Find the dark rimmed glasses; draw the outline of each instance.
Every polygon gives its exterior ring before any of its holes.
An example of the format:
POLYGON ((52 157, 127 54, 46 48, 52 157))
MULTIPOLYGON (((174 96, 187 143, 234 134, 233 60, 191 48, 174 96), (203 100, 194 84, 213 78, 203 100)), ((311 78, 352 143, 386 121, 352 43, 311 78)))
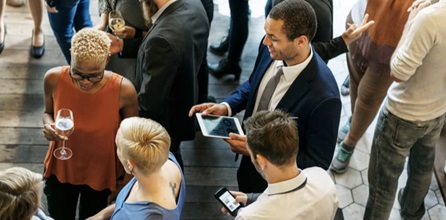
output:
POLYGON ((79 73, 75 72, 72 69, 70 72, 71 79, 72 78, 76 80, 81 81, 84 79, 86 79, 91 82, 94 83, 100 82, 103 78, 104 71, 99 75, 97 74, 83 75, 79 73))

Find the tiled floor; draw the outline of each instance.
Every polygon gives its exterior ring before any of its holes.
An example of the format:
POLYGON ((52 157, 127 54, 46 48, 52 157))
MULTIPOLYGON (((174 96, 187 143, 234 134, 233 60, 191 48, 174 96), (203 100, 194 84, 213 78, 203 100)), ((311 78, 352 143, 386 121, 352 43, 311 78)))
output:
MULTIPOLYGON (((47 148, 47 143, 41 135, 41 115, 43 111, 42 88, 43 73, 51 67, 61 65, 65 63, 45 17, 44 26, 46 37, 47 53, 39 60, 29 58, 30 33, 32 21, 26 7, 18 8, 6 7, 6 20, 8 24, 8 34, 6 38, 6 48, 0 56, 0 170, 12 166, 23 166, 38 172, 43 172, 42 161, 47 148)), ((185 173, 188 190, 183 219, 229 219, 219 212, 219 205, 213 198, 212 193, 221 186, 236 188, 235 172, 237 165, 234 161, 233 154, 228 150, 228 146, 222 140, 206 139, 197 133, 197 140, 182 144, 182 150, 186 168, 185 173)), ((342 175, 332 175, 337 187, 340 206, 343 210, 345 219, 357 220, 362 218, 368 193, 367 171, 371 141, 375 124, 372 124, 358 145, 347 172, 342 175)), ((254 62, 258 43, 263 34, 263 11, 264 0, 250 1, 252 13, 249 36, 242 59, 243 73, 240 82, 234 82, 224 78, 220 80, 210 76, 210 94, 220 100, 248 78, 254 62)), ((425 202, 428 210, 423 218, 435 220, 446 219, 446 208, 434 179, 425 202)), ((215 0, 216 6, 214 21, 211 28, 210 42, 218 41, 227 31, 229 19, 227 15, 227 0, 215 0)), ((343 30, 345 18, 354 1, 334 0, 334 24, 335 36, 340 35, 343 30)), ((348 73, 345 62, 345 56, 341 55, 329 62, 329 66, 332 70, 340 86, 348 73)), ((341 127, 350 115, 350 102, 349 97, 342 97, 343 107, 341 122, 341 127)), ((97 0, 91 0, 93 21, 97 21, 97 0)), ((396 202, 390 219, 400 219, 398 212, 399 207, 396 202)), ((208 52, 209 62, 216 62, 221 58, 208 52)), ((399 182, 402 187, 406 177, 404 172, 399 182)))
MULTIPOLYGON (((368 175, 367 177, 369 157, 374 130, 376 123, 376 118, 359 142, 353 155, 348 170, 345 174, 340 175, 332 173, 332 176, 336 184, 339 201, 339 205, 343 210, 345 220, 355 220, 362 219, 364 212, 368 196, 368 175)), ((444 201, 433 175, 429 192, 425 200, 425 204, 427 211, 422 219, 441 220, 446 219, 446 209, 444 201)), ((345 18, 354 1, 334 0, 334 23, 335 37, 342 33, 344 26, 345 18)), ((342 55, 330 61, 328 65, 333 72, 338 82, 340 86, 348 73, 346 65, 345 56, 342 55)), ((340 126, 343 126, 351 114, 350 97, 342 97, 343 106, 340 126)), ((395 202, 393 208, 390 218, 392 220, 397 220, 401 219, 399 212, 400 208, 398 202, 395 202)), ((404 170, 399 180, 399 188, 404 187, 407 176, 404 170)))

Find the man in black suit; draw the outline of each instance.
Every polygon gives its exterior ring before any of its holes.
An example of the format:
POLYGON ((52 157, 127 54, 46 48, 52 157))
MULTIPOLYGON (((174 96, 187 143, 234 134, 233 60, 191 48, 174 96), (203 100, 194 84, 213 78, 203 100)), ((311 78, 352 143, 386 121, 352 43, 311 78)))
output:
POLYGON ((183 168, 183 164, 179 148, 181 141, 193 139, 195 134, 195 120, 187 116, 189 110, 197 101, 198 88, 197 83, 197 75, 205 53, 209 31, 209 25, 207 16, 202 4, 199 0, 143 0, 142 4, 144 17, 151 26, 146 36, 141 42, 134 39, 119 39, 109 34, 112 44, 111 53, 119 52, 121 57, 131 57, 137 55, 136 80, 138 95, 139 115, 156 121, 165 127, 171 137, 171 150, 183 168))

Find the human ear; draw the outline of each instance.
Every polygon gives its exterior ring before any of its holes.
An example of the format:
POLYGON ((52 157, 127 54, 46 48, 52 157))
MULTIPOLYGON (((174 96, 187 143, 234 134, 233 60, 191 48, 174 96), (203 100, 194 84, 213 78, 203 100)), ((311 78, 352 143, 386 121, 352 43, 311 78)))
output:
POLYGON ((267 162, 266 158, 263 156, 259 154, 257 154, 256 157, 257 162, 262 170, 264 170, 266 168, 267 162))

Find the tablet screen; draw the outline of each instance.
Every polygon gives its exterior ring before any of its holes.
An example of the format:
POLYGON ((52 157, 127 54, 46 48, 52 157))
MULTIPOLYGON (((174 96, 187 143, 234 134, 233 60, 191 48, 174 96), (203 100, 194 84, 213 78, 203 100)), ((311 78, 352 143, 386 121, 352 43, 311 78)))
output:
POLYGON ((239 134, 237 126, 234 118, 224 117, 203 116, 202 115, 203 123, 209 135, 225 137, 229 137, 229 133, 235 133, 239 134))

